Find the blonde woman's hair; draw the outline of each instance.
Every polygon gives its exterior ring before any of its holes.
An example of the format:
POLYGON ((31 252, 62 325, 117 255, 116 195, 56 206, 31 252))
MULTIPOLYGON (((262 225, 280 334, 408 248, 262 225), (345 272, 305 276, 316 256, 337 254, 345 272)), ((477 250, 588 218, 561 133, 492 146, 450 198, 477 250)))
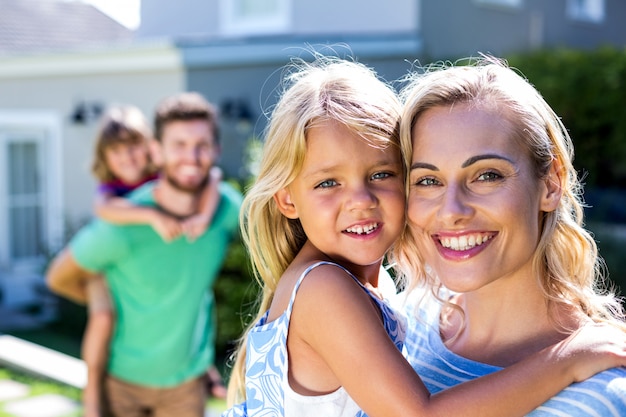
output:
MULTIPOLYGON (((146 152, 148 152, 147 145, 152 136, 150 127, 144 115, 140 109, 134 106, 127 105, 110 107, 101 118, 97 134, 92 165, 92 172, 97 179, 101 182, 113 181, 117 178, 107 165, 105 155, 105 150, 111 146, 118 143, 127 143, 131 144, 142 143, 146 143, 146 152)), ((145 174, 148 175, 155 172, 155 167, 148 163, 145 174)))
MULTIPOLYGON (((542 213, 543 217, 540 239, 533 258, 534 269, 548 306, 553 322, 565 331, 570 330, 556 318, 555 307, 564 306, 584 320, 607 321, 624 327, 624 312, 619 299, 604 287, 604 265, 591 235, 583 226, 582 186, 573 167, 573 145, 566 129, 560 119, 532 85, 504 62, 495 58, 486 56, 472 61, 466 67, 442 63, 430 66, 411 75, 401 93, 404 108, 401 121, 400 133, 403 156, 408 167, 411 163, 412 153, 411 130, 421 115, 430 108, 464 103, 498 109, 498 113, 515 127, 511 138, 524 146, 531 161, 537 178, 544 178, 553 164, 560 169, 560 184, 563 193, 559 206, 555 211, 542 213)), ((394 250, 393 255, 410 290, 419 287, 431 289, 433 294, 437 294, 442 285, 433 271, 428 268, 421 257, 416 241, 407 227, 394 250)))
MULTIPOLYGON (((329 121, 338 121, 373 145, 382 148, 394 146, 399 150, 398 130, 401 107, 396 94, 392 88, 377 77, 373 71, 362 64, 337 58, 319 57, 311 64, 301 60, 293 61, 284 75, 284 89, 280 99, 273 111, 266 131, 263 153, 256 182, 246 193, 243 203, 240 218, 243 240, 249 252, 255 276, 262 289, 261 297, 258 303, 258 314, 251 324, 255 324, 270 306, 280 277, 302 247, 307 238, 299 221, 286 218, 279 211, 273 199, 274 194, 289 185, 300 172, 305 157, 307 132, 312 126, 329 121)), ((240 341, 229 384, 229 405, 241 401, 245 398, 244 364, 245 360, 245 341, 249 328, 240 341)))

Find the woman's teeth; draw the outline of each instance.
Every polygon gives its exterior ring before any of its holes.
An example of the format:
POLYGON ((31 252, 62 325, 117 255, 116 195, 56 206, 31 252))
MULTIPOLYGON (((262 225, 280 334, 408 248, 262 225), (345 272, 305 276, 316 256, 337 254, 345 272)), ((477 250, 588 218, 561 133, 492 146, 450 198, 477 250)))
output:
POLYGON ((482 244, 492 238, 492 235, 474 234, 470 235, 466 235, 457 237, 448 237, 438 238, 442 246, 449 249, 461 251, 470 249, 474 247, 482 244))

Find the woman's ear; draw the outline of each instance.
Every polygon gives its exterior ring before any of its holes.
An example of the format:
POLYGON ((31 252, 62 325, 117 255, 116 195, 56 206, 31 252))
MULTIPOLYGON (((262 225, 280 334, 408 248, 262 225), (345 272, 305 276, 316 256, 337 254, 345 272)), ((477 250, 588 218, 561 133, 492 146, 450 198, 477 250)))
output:
POLYGON ((541 211, 546 212, 551 212, 557 209, 563 194, 562 183, 563 175, 565 175, 562 164, 559 160, 555 159, 552 163, 546 176, 543 180, 544 189, 541 198, 541 211))
POLYGON ((291 197, 288 188, 284 188, 275 193, 273 197, 275 201, 280 212, 286 217, 290 219, 297 219, 298 217, 297 209, 291 200, 291 197))

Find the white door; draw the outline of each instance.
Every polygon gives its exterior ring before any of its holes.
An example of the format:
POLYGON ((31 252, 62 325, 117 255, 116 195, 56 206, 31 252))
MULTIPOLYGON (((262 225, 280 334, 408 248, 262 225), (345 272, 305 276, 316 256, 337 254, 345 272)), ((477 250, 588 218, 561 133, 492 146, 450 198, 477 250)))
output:
POLYGON ((49 256, 54 249, 53 245, 59 240, 62 229, 59 219, 60 187, 58 142, 59 132, 59 123, 49 116, 43 117, 39 114, 31 114, 29 118, 25 114, 0 115, 0 136, 0 281, 3 304, 10 305, 27 303, 35 300, 37 296, 36 286, 43 283, 42 274, 49 256))

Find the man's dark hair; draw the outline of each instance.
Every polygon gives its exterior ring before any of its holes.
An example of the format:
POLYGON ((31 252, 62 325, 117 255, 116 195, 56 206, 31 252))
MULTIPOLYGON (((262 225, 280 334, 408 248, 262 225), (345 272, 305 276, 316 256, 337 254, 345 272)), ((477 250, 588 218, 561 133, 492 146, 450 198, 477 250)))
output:
POLYGON ((200 94, 196 92, 187 92, 169 97, 164 100, 156 107, 154 125, 155 125, 154 134, 156 140, 161 141, 164 127, 170 122, 184 120, 206 120, 211 126, 213 131, 215 144, 219 144, 219 136, 218 115, 216 107, 210 103, 200 94))

